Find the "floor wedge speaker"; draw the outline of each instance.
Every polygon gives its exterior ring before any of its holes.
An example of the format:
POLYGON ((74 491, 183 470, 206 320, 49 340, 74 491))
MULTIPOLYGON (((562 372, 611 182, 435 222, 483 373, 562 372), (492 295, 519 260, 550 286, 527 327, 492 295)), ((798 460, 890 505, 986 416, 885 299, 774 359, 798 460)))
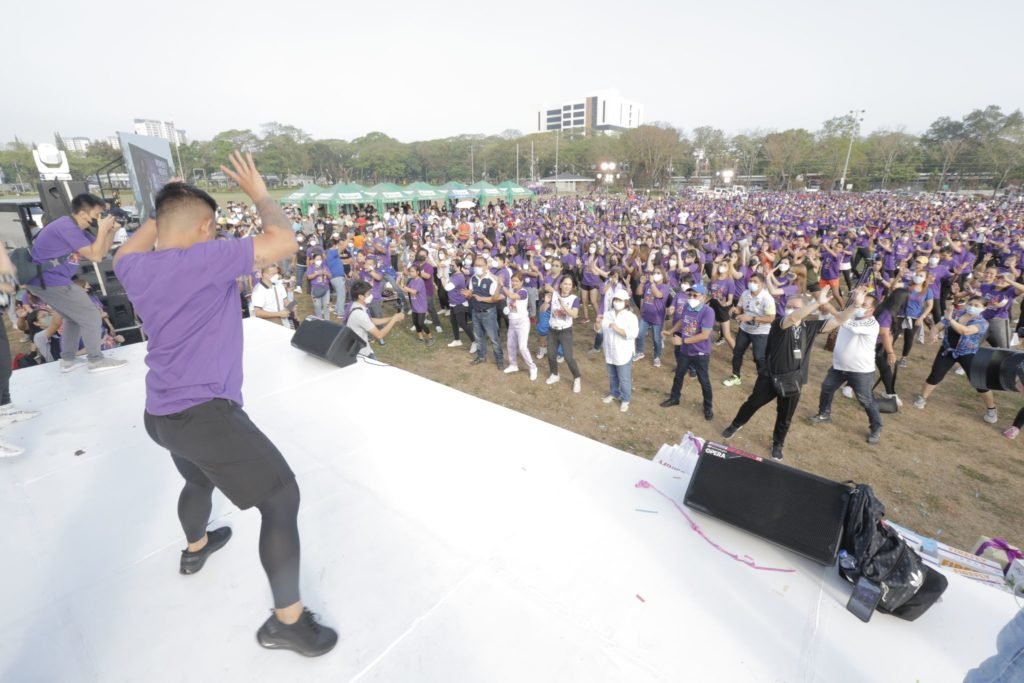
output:
POLYGON ((310 319, 301 323, 290 341, 293 346, 340 367, 346 367, 356 362, 357 355, 365 344, 359 336, 346 326, 318 319, 310 319))
POLYGON ((692 475, 684 500, 686 505, 824 565, 835 563, 849 499, 849 487, 788 466, 712 442, 706 442, 692 475))

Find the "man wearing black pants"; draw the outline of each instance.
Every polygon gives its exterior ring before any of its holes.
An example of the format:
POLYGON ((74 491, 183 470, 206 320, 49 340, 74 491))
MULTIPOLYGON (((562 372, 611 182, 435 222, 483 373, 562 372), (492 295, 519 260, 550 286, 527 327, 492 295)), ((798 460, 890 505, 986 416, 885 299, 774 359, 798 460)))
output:
POLYGON ((783 459, 783 447, 794 413, 799 402, 801 390, 808 380, 809 358, 813 342, 817 335, 837 326, 834 320, 805 320, 822 307, 832 310, 829 304, 830 290, 822 287, 814 302, 808 302, 798 295, 788 299, 785 314, 773 322, 768 337, 765 361, 760 368, 752 393, 740 408, 736 416, 721 434, 724 439, 729 439, 747 423, 760 408, 775 400, 777 404, 777 414, 774 428, 771 454, 775 460, 783 459))
POLYGON ((271 197, 251 158, 235 152, 231 169, 221 169, 253 199, 262 220, 263 234, 236 240, 216 240, 216 202, 202 190, 177 182, 166 185, 155 198, 157 218, 144 224, 116 255, 115 271, 143 320, 148 333, 145 426, 153 441, 171 452, 172 461, 185 481, 178 503, 178 515, 189 546, 181 554, 180 573, 189 575, 201 570, 208 558, 230 540, 231 529, 223 527, 207 532, 213 488, 219 488, 239 509, 258 508, 262 516, 259 555, 273 592, 274 612, 257 632, 258 643, 269 649, 289 649, 307 656, 320 656, 335 647, 337 632, 318 623, 301 601, 299 590, 300 543, 296 524, 300 493, 291 470, 274 444, 251 422, 242 408, 242 328, 235 279, 295 254, 298 246, 289 222, 271 197))

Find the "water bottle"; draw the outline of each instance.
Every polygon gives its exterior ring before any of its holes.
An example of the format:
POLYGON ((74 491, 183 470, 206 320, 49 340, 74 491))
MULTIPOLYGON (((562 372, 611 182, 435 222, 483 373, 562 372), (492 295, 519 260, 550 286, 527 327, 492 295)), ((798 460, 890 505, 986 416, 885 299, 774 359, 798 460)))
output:
POLYGON ((849 571, 856 569, 857 563, 855 559, 849 555, 845 549, 840 549, 838 556, 838 564, 843 569, 849 571))

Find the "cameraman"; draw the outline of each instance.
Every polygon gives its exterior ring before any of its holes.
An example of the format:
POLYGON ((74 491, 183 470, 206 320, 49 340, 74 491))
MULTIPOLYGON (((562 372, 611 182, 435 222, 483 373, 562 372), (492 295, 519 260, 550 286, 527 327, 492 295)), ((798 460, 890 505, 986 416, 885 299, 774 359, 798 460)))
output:
POLYGON ((114 216, 104 213, 104 200, 90 194, 81 194, 72 199, 72 215, 59 218, 46 225, 35 238, 31 247, 33 261, 40 266, 40 275, 25 284, 29 292, 46 303, 64 317, 60 369, 63 374, 84 366, 75 360, 79 342, 84 339, 90 373, 95 373, 120 368, 128 361, 103 357, 101 350, 102 323, 100 313, 81 288, 72 285, 71 280, 83 259, 99 263, 108 255, 114 238, 116 222, 114 216), (96 238, 89 231, 90 226, 97 229, 96 238))

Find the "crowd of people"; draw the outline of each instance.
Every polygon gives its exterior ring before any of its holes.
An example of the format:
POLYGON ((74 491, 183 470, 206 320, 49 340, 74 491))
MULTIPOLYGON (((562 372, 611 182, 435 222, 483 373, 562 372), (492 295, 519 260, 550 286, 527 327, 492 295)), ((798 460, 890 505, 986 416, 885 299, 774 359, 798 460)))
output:
MULTIPOLYGON (((876 194, 806 194, 763 192, 729 199, 686 194, 667 198, 576 196, 471 209, 394 207, 380 214, 369 208, 334 216, 293 206, 286 209, 301 247, 296 257, 271 265, 240 284, 254 315, 294 327, 296 294, 310 295, 314 316, 349 321, 353 309, 360 309, 352 326, 368 344, 362 353, 369 354, 407 314, 418 341, 429 347, 443 334, 449 347, 469 346, 472 365, 492 360, 507 375, 525 369, 532 381, 538 377, 538 361, 547 361, 547 384, 556 384, 568 374, 578 394, 584 379, 574 354, 574 337, 585 336, 589 354, 603 354, 608 372, 606 403, 616 402, 627 413, 632 393, 632 364, 644 361, 661 368, 668 347, 676 366, 663 407, 677 406, 687 376, 700 384, 705 419, 713 419, 715 385, 729 389, 749 384, 761 401, 776 391, 754 380, 772 380, 772 334, 795 309, 813 307, 824 320, 833 365, 822 385, 813 424, 829 423, 834 392, 858 399, 868 416, 867 442, 879 443, 883 423, 872 387, 877 376, 883 390, 876 397, 902 408, 897 371, 908 366, 915 352, 935 358, 924 386, 903 389, 915 408, 925 410, 929 397, 951 368, 965 375, 980 344, 1010 348, 1024 335, 1024 311, 1011 318, 1024 287, 1018 265, 1024 252, 1024 205, 1013 200, 876 194), (730 358, 731 374, 712 379, 708 362, 713 353, 730 358), (390 302, 397 312, 386 316, 383 306, 390 302)), ((219 220, 225 237, 239 237, 259 230, 250 210, 231 203, 219 220)), ((780 421, 771 450, 779 458, 796 401, 780 395, 780 421)), ((999 420, 993 393, 979 390, 988 424, 999 420)), ((726 437, 750 418, 748 405, 725 430, 726 437)), ((1024 425, 1020 414, 1004 435, 1014 439, 1024 425)), ((788 352, 801 353, 802 342, 782 341, 788 352)))

